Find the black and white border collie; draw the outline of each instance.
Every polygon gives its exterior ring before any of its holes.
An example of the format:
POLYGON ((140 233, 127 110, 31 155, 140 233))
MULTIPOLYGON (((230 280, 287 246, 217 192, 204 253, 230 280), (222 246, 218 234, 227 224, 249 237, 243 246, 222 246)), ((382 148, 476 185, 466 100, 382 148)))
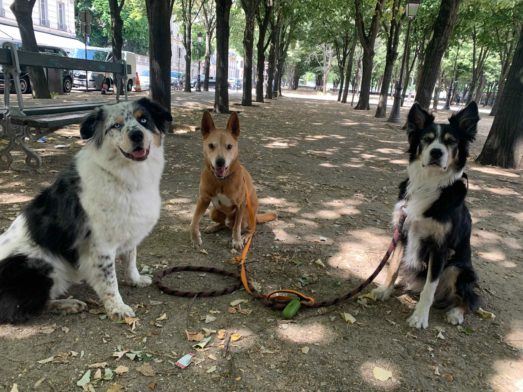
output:
POLYGON ((427 328, 431 305, 448 309, 447 321, 453 325, 462 324, 465 310, 477 310, 479 299, 474 290, 477 278, 472 266, 470 241, 472 222, 465 201, 468 185, 464 169, 469 152, 469 145, 475 139, 477 123, 479 119, 477 104, 473 102, 449 119, 449 124, 436 124, 432 115, 415 102, 408 115, 408 130, 409 152, 408 179, 400 184, 399 200, 395 207, 393 217, 394 224, 398 223, 402 214, 406 215, 401 239, 389 267, 385 285, 373 291, 379 299, 386 300, 392 293, 398 273, 403 277, 407 290, 422 293, 413 313, 407 320, 410 327, 427 328))
POLYGON ((133 309, 124 303, 118 289, 114 261, 119 256, 127 265, 128 278, 133 285, 143 287, 151 283, 150 277, 139 274, 136 265, 136 247, 150 232, 158 220, 161 206, 159 186, 164 165, 163 136, 172 120, 171 113, 145 97, 137 101, 101 107, 92 112, 81 125, 81 137, 90 140, 78 153, 68 168, 61 172, 54 183, 33 199, 0 238, 0 323, 18 323, 40 313, 46 306, 71 313, 85 309, 86 303, 73 299, 59 299, 72 284, 85 281, 93 288, 103 303, 107 313, 115 319, 134 315, 133 309))

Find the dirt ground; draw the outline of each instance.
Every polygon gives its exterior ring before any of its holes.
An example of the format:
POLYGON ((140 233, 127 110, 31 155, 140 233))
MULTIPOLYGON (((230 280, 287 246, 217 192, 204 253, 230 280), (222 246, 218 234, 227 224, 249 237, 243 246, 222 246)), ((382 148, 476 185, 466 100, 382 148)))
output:
MULTIPOLYGON (((70 294, 89 303, 89 312, 66 316, 47 313, 25 325, 0 325, 0 390, 11 391, 15 383, 19 390, 64 391, 82 390, 76 383, 91 369, 88 390, 169 391, 523 391, 523 303, 521 299, 523 267, 523 183, 520 172, 468 164, 469 185, 468 203, 474 220, 473 257, 479 277, 483 307, 497 316, 492 320, 469 314, 460 328, 446 324, 442 311, 432 310, 428 330, 410 329, 405 321, 417 301, 400 293, 385 304, 362 298, 325 309, 300 311, 292 321, 284 320, 280 312, 266 308, 243 291, 212 299, 180 299, 163 294, 154 286, 142 289, 128 287, 122 277, 119 287, 125 302, 135 308, 138 319, 128 324, 108 321, 92 290, 85 286, 75 287, 70 294), (185 331, 208 333, 211 338, 203 350, 194 348, 185 331), (182 370, 174 364, 185 353, 194 353, 193 364, 182 370), (344 320, 341 314, 349 313, 357 320, 352 324, 344 320), (241 299, 246 301, 233 307, 230 302, 241 299)), ((406 136, 400 128, 373 117, 375 111, 361 112, 321 96, 291 95, 249 108, 238 106, 240 95, 231 95, 232 108, 240 111, 241 132, 240 141, 241 159, 254 178, 262 210, 277 210, 279 220, 260 226, 248 259, 250 276, 265 292, 282 287, 297 288, 322 300, 346 292, 364 280, 378 263, 390 239, 390 216, 397 193, 397 184, 406 176, 406 136)), ((213 93, 189 94, 173 94, 173 111, 178 131, 166 137, 166 166, 162 183, 163 211, 156 228, 138 250, 140 269, 152 273, 167 266, 185 264, 223 267, 232 271, 229 231, 202 235, 206 253, 192 249, 188 228, 196 200, 201 162, 201 136, 193 127, 199 123, 203 108, 212 108, 213 93)), ((76 126, 51 135, 46 142, 33 144, 44 156, 44 167, 37 173, 28 172, 19 160, 13 170, 0 172, 0 230, 5 230, 27 201, 51 181, 81 145, 76 126)), ((231 280, 202 273, 178 273, 164 279, 174 287, 193 290, 225 287, 231 280)), ((471 154, 476 157, 493 121, 483 112, 479 136, 471 154)), ((214 115, 217 125, 225 126, 227 115, 214 115)), ((445 120, 449 114, 441 111, 437 118, 445 120)))

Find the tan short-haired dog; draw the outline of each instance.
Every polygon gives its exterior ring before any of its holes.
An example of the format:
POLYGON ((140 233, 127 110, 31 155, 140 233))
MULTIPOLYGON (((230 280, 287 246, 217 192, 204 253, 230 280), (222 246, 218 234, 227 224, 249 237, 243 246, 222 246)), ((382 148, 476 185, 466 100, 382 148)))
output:
POLYGON ((277 215, 273 212, 257 214, 258 202, 251 176, 239 161, 238 141, 240 130, 238 115, 233 111, 224 130, 216 128, 209 112, 205 111, 202 118, 201 129, 203 140, 204 167, 200 179, 199 197, 190 228, 193 245, 197 247, 202 245, 202 241, 199 226, 201 218, 212 201, 213 207, 210 213, 211 219, 216 223, 208 227, 205 232, 209 233, 217 231, 227 226, 232 228, 232 247, 238 250, 242 249, 246 241, 254 233, 255 227, 249 226, 249 215, 246 200, 248 194, 250 201, 250 205, 256 217, 256 223, 263 223, 276 219, 277 215), (242 231, 246 230, 246 234, 242 238, 242 231))

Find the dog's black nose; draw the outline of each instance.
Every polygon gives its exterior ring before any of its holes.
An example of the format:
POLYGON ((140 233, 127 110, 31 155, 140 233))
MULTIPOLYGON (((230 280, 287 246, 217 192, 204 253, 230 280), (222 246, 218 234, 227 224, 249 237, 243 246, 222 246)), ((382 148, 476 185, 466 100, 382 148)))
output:
POLYGON ((216 167, 220 168, 225 166, 225 159, 221 157, 220 157, 215 161, 216 167))
POLYGON ((430 154, 431 158, 436 159, 438 159, 442 157, 443 153, 440 149, 432 149, 430 152, 430 154))
POLYGON ((144 137, 143 132, 138 130, 134 130, 129 133, 129 139, 134 142, 139 143, 143 141, 144 137))

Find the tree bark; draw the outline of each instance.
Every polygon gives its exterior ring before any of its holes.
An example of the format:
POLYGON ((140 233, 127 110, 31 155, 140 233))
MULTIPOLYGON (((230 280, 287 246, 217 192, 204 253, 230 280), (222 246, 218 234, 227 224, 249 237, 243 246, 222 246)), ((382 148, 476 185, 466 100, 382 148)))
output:
POLYGON ((149 49, 150 71, 150 94, 152 99, 170 111, 171 105, 170 77, 171 55, 171 45, 165 45, 165 41, 169 39, 170 35, 170 21, 174 0, 145 0, 146 8, 149 25, 149 49))
POLYGON ((387 45, 386 62, 381 86, 379 102, 375 115, 376 118, 386 118, 387 104, 390 84, 391 84, 393 68, 398 55, 398 46, 402 20, 404 18, 399 16, 400 8, 400 0, 394 0, 392 12, 392 18, 390 24, 387 40, 387 45))
POLYGON ((460 0, 442 0, 440 6, 439 13, 434 24, 433 33, 432 38, 427 47, 424 58, 423 65, 417 86, 416 97, 416 101, 423 107, 429 107, 432 94, 439 72, 442 57, 448 46, 449 39, 456 24, 460 0))
POLYGON ((265 59, 265 52, 270 41, 270 39, 266 44, 265 39, 271 16, 272 10, 271 2, 267 0, 263 0, 259 7, 259 11, 257 15, 258 32, 257 51, 257 65, 256 69, 257 73, 256 88, 256 102, 264 102, 264 89, 265 59))
POLYGON ((509 72, 503 94, 500 98, 500 102, 498 113, 495 117, 487 139, 482 151, 477 160, 480 164, 500 166, 506 168, 514 168, 519 169, 523 168, 523 27, 520 31, 518 43, 509 72))
POLYGON ((243 40, 244 54, 243 88, 242 95, 242 100, 241 104, 244 106, 252 106, 252 81, 253 59, 254 37, 256 14, 261 0, 241 0, 241 5, 245 14, 245 27, 243 40))
MULTIPOLYGON (((15 0, 10 7, 17 21, 19 27, 22 43, 22 49, 38 53, 39 52, 37 42, 35 36, 32 15, 33 10, 36 0, 15 0)), ((32 89, 33 95, 36 98, 51 98, 44 69, 41 67, 29 67, 30 81, 32 89)))
POLYGON ((355 3, 356 16, 355 21, 358 34, 363 49, 362 70, 362 76, 359 101, 355 108, 357 110, 369 110, 370 108, 369 102, 370 96, 370 91, 372 75, 373 59, 375 54, 374 49, 375 41, 378 33, 383 4, 384 4, 384 0, 377 0, 368 33, 365 32, 365 28, 362 9, 361 0, 355 0, 354 5, 355 3))
MULTIPOLYGON (((109 0, 109 4, 111 17, 111 27, 112 35, 111 39, 112 49, 112 54, 113 62, 119 62, 122 58, 123 36, 123 21, 121 15, 121 11, 124 6, 125 0, 120 0, 120 2, 117 0, 109 0)), ((113 80, 115 83, 114 89, 119 88, 120 93, 123 94, 123 88, 126 88, 126 86, 120 85, 118 86, 120 80, 115 73, 113 76, 113 80)))
POLYGON ((216 80, 215 97, 214 110, 218 113, 229 113, 228 77, 228 63, 229 41, 230 28, 229 23, 230 11, 232 4, 232 0, 216 0, 216 18, 217 22, 216 27, 216 39, 217 43, 216 60, 216 80))
MULTIPOLYGON (((356 32, 352 37, 352 42, 349 51, 346 70, 346 74, 345 78, 346 80, 344 88, 343 95, 341 101, 343 103, 347 103, 347 99, 349 90, 349 85, 353 78, 352 72, 356 45, 356 32)), ((352 87, 354 88, 354 84, 352 87)))
POLYGON ((206 32, 206 40, 204 60, 204 76, 203 90, 208 92, 209 88, 210 66, 210 62, 212 51, 212 41, 214 33, 216 26, 216 13, 215 4, 214 0, 204 0, 202 4, 202 8, 204 17, 204 25, 206 32))

